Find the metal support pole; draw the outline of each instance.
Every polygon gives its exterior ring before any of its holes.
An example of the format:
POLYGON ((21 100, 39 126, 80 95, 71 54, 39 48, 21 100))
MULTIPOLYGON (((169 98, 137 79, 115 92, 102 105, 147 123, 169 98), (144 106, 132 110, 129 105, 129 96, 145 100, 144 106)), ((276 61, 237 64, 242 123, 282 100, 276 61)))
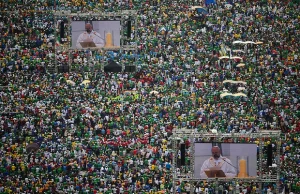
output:
POLYGON ((172 141, 172 149, 173 157, 172 161, 173 165, 173 170, 172 168, 173 172, 173 193, 176 194, 176 186, 177 170, 177 152, 175 151, 177 148, 177 143, 175 138, 173 138, 172 141))
MULTIPOLYGON (((263 138, 262 135, 260 135, 259 140, 259 178, 261 181, 263 177, 262 174, 262 169, 263 169, 262 167, 263 163, 262 159, 263 161, 263 140, 262 142, 263 138)), ((262 183, 260 180, 259 187, 259 192, 262 192, 262 183)))
MULTIPOLYGON (((56 43, 57 39, 57 28, 56 23, 57 25, 57 19, 55 15, 54 16, 54 25, 53 23, 54 27, 54 70, 56 74, 57 72, 57 55, 56 57, 57 53, 57 47, 56 43)), ((57 0, 53 0, 55 1, 57 0)))
MULTIPOLYGON (((70 52, 68 52, 69 54, 69 59, 68 64, 69 68, 68 68, 70 72, 72 66, 73 60, 71 60, 70 56, 70 52)), ((68 25, 71 26, 71 23, 72 19, 71 21, 71 16, 68 16, 68 25)), ((69 37, 68 39, 69 43, 69 48, 71 48, 71 44, 72 40, 69 40, 69 37)), ((71 35, 71 29, 69 26, 69 30, 68 37, 71 35)))
POLYGON ((276 157, 277 173, 277 191, 275 192, 279 193, 280 192, 279 188, 280 190, 280 169, 281 165, 280 160, 280 155, 281 141, 281 137, 280 135, 278 136, 276 151, 276 157))
MULTIPOLYGON (((191 140, 190 144, 191 142, 191 148, 190 146, 191 152, 191 158, 195 158, 195 153, 194 155, 195 151, 195 139, 193 135, 190 139, 191 140)), ((194 159, 191 159, 190 161, 190 165, 191 173, 190 177, 193 178, 195 177, 195 172, 194 174, 195 170, 195 164, 194 166, 195 162, 194 159)))
MULTIPOLYGON (((121 22, 120 20, 121 26, 121 27, 120 31, 123 32, 125 23, 124 22, 124 17, 121 17, 121 22)), ((122 50, 122 46, 124 45, 124 34, 121 34, 120 39, 120 44, 122 50)))
POLYGON ((219 193, 217 192, 216 191, 218 191, 219 181, 218 177, 216 180, 215 188, 215 193, 219 193))
POLYGON ((190 194, 194 194, 195 188, 195 187, 193 183, 194 182, 189 182, 190 186, 190 194))
MULTIPOLYGON (((102 56, 100 62, 101 60, 101 71, 104 72, 105 61, 104 58, 104 50, 101 50, 101 54, 102 56)), ((123 103, 122 106, 123 108, 123 103)), ((122 102, 123 102, 123 101, 122 100, 122 102)))

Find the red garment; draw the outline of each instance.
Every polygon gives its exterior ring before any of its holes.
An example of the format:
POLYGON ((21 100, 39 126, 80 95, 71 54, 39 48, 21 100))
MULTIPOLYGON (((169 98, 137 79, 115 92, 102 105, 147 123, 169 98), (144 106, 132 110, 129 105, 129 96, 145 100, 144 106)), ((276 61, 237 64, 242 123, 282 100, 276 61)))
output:
POLYGON ((133 155, 137 155, 138 151, 136 149, 134 150, 133 151, 133 155))

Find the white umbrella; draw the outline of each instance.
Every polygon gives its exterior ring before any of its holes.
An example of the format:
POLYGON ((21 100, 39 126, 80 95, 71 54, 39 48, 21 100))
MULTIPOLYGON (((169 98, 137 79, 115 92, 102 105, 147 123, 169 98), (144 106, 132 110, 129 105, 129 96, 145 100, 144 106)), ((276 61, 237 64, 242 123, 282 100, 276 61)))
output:
POLYGON ((85 171, 81 171, 80 170, 79 175, 84 176, 88 173, 85 171))
POLYGON ((255 44, 255 42, 251 41, 246 41, 243 43, 248 44, 255 44))
POLYGON ((86 84, 90 83, 90 80, 85 80, 80 84, 86 84))
POLYGON ((235 81, 235 83, 243 84, 246 85, 247 83, 248 82, 240 81, 235 81))
POLYGON ((220 94, 220 97, 223 98, 227 96, 232 96, 232 93, 225 92, 225 93, 220 94))
POLYGON ((245 53, 243 50, 231 50, 234 52, 240 52, 245 53))
POLYGON ((220 97, 223 98, 227 96, 228 96, 241 97, 239 96, 247 97, 247 95, 243 93, 236 93, 234 94, 225 92, 225 93, 220 94, 220 97))
POLYGON ((155 94, 156 96, 159 92, 154 90, 149 93, 151 94, 155 94))
POLYGON ((226 59, 224 58, 228 59, 231 57, 228 56, 221 56, 223 57, 219 57, 219 59, 226 59))
POLYGON ((238 67, 242 67, 246 65, 244 63, 240 63, 236 66, 238 67))
POLYGON ((231 83, 235 81, 232 80, 224 80, 223 83, 231 83))
POLYGON ((263 42, 259 41, 258 42, 254 43, 258 45, 259 44, 263 44, 263 42))
POLYGON ((132 90, 128 90, 123 92, 125 93, 123 94, 128 95, 132 93, 134 94, 138 92, 132 90))
POLYGON ((232 7, 232 5, 230 4, 225 4, 225 6, 227 9, 231 9, 232 7))
POLYGON ((240 83, 241 84, 245 84, 245 85, 248 83, 241 81, 228 80, 224 80, 223 83, 231 83, 236 84, 240 83))
POLYGON ((85 80, 80 84, 82 85, 86 88, 89 86, 90 80, 85 80))
POLYGON ((239 97, 242 96, 244 97, 247 97, 247 95, 243 93, 236 93, 231 96, 239 97))
POLYGON ((238 56, 234 56, 229 59, 242 59, 242 58, 238 56))
POLYGON ((75 82, 71 80, 67 80, 66 82, 71 85, 74 86, 75 86, 75 82))
POLYGON ((242 91, 246 89, 245 87, 238 87, 237 91, 242 91))
POLYGON ((204 10, 204 7, 202 6, 192 6, 191 8, 194 10, 198 8, 203 8, 204 10))
POLYGON ((243 44, 245 42, 241 41, 234 41, 233 44, 243 44))

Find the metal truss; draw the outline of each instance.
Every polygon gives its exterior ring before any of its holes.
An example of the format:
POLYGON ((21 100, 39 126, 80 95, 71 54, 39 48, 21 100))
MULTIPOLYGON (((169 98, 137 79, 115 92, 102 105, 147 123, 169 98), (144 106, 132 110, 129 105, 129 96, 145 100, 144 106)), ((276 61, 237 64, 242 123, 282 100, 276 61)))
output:
POLYGON ((125 10, 113 12, 94 12, 84 13, 80 12, 76 13, 73 13, 69 10, 64 10, 62 11, 53 11, 54 15, 61 16, 78 16, 83 17, 81 16, 86 16, 91 17, 89 16, 104 17, 109 17, 126 16, 135 16, 137 15, 137 11, 135 10, 125 10))
POLYGON ((205 179, 189 178, 185 178, 182 176, 177 177, 177 179, 181 182, 199 182, 204 181, 208 182, 212 181, 229 182, 235 181, 236 182, 276 182, 278 181, 276 177, 273 176, 273 178, 259 179, 258 177, 257 179, 251 178, 230 178, 232 179, 224 178, 209 178, 205 179))
MULTIPOLYGON (((172 149, 174 153, 173 162, 173 193, 176 193, 176 181, 193 183, 197 182, 206 181, 214 182, 215 187, 218 187, 219 183, 224 182, 240 181, 244 182, 255 183, 259 184, 259 190, 262 191, 262 187, 263 183, 268 183, 273 182, 277 184, 277 193, 279 193, 279 189, 280 169, 280 145, 281 131, 277 130, 272 131, 266 130, 262 130, 256 133, 248 133, 244 134, 240 133, 200 133, 193 129, 181 128, 183 129, 175 128, 171 139, 172 141, 172 149), (194 165, 195 140, 199 139, 206 140, 210 142, 212 138, 215 141, 222 141, 227 138, 229 139, 244 138, 248 138, 252 139, 254 138, 259 141, 259 150, 258 165, 259 175, 255 178, 211 178, 205 179, 195 178, 194 175, 195 170, 194 165), (275 173, 265 174, 267 173, 262 173, 264 168, 263 159, 264 154, 263 149, 265 142, 271 138, 277 146, 274 155, 276 167, 271 168, 275 170, 275 173), (190 153, 189 157, 191 162, 184 167, 191 171, 181 173, 179 168, 177 166, 178 146, 180 143, 184 143, 182 139, 189 139, 191 145, 189 149, 190 153)), ((193 194, 194 188, 193 187, 191 192, 193 194)))
POLYGON ((200 133, 195 131, 197 130, 193 129, 189 129, 185 128, 179 129, 180 128, 175 128, 173 131, 173 138, 184 137, 203 138, 257 138, 262 137, 266 138, 270 137, 276 137, 280 138, 281 132, 282 131, 276 130, 272 130, 274 131, 268 130, 262 130, 256 133, 244 133, 246 134, 240 133, 200 133))
POLYGON ((96 72, 103 71, 105 66, 108 65, 109 59, 111 59, 118 63, 122 65, 123 71, 127 64, 132 65, 130 64, 135 64, 137 60, 137 53, 134 47, 126 47, 123 49, 114 49, 116 50, 108 49, 92 49, 88 50, 80 49, 69 49, 68 53, 69 57, 70 70, 73 72, 96 72), (80 62, 74 62, 79 60, 73 57, 80 56, 79 58, 80 62), (82 58, 84 58, 85 62, 83 62, 82 58))

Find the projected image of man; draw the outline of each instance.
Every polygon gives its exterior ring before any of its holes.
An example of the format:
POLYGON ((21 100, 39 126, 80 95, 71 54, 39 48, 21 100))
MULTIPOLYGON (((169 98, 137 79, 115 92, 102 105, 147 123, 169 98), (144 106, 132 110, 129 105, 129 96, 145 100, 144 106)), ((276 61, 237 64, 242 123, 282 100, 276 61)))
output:
POLYGON ((226 177, 234 177, 237 175, 235 167, 233 167, 232 163, 228 158, 221 156, 221 149, 217 146, 213 146, 211 152, 212 152, 212 156, 206 160, 204 162, 201 168, 200 175, 201 178, 207 178, 205 171, 208 170, 213 167, 218 167, 225 173, 226 177))
POLYGON ((105 44, 104 40, 99 33, 93 30, 93 28, 92 24, 88 23, 85 24, 85 29, 86 31, 79 35, 78 40, 77 38, 76 48, 82 48, 81 42, 94 42, 97 48, 98 47, 103 47, 105 44))

